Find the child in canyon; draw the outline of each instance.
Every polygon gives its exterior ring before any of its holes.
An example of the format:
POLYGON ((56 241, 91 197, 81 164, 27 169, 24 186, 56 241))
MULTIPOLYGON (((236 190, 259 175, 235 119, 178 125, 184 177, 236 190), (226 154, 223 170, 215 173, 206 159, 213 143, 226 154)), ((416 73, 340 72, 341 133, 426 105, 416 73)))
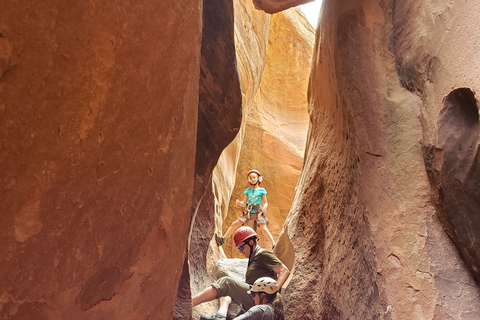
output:
POLYGON ((263 234, 268 237, 272 244, 272 250, 275 248, 276 244, 267 226, 268 221, 265 215, 266 214, 268 205, 267 200, 267 191, 263 188, 259 187, 263 178, 258 170, 250 170, 247 175, 247 180, 251 186, 245 190, 243 202, 237 199, 236 202, 237 206, 246 207, 242 215, 235 220, 224 235, 223 237, 215 233, 216 242, 221 247, 225 242, 237 228, 247 223, 251 217, 255 218, 263 234))

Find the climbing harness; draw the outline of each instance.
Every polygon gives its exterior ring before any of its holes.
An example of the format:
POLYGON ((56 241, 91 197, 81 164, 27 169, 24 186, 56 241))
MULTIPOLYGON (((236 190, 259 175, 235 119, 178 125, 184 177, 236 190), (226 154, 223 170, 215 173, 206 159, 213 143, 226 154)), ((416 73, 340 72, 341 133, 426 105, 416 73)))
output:
POLYGON ((269 223, 269 222, 265 214, 261 211, 260 206, 261 205, 251 203, 247 203, 247 205, 244 211, 244 215, 247 215, 247 219, 249 220, 252 218, 254 221, 254 230, 257 231, 257 230, 258 223, 257 218, 260 213, 264 218, 266 222, 267 228, 269 223), (251 213, 252 210, 256 210, 258 212, 254 213, 251 213))

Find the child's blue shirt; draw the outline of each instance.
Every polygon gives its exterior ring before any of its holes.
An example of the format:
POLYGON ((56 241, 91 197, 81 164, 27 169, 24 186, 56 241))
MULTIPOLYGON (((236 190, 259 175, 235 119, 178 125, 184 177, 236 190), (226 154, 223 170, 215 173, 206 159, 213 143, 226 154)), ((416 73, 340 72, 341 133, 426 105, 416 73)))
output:
MULTIPOLYGON (((252 188, 248 188, 244 192, 248 199, 247 204, 253 203, 251 204, 259 205, 261 204, 263 195, 268 193, 267 192, 264 188, 260 188, 253 190, 252 188)), ((258 210, 252 209, 251 213, 256 213, 257 211, 258 210)), ((260 210, 262 208, 260 205, 260 210)))

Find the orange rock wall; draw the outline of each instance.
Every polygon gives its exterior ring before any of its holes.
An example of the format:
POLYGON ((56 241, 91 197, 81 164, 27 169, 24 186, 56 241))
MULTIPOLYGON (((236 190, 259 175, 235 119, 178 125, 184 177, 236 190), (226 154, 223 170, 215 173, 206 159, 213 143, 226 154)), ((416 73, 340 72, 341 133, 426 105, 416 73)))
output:
POLYGON ((6 2, 0 4, 0 169, 0 220, 0 312, 2 319, 171 319, 189 231, 195 161, 201 30, 201 1, 159 1, 64 2, 54 1, 6 2))
MULTIPOLYGON (((235 176, 235 181, 229 201, 228 211, 221 212, 225 217, 222 228, 224 233, 242 212, 242 208, 235 206, 235 199, 243 199, 245 189, 249 187, 245 174, 251 169, 257 169, 262 173, 264 180, 261 185, 267 190, 269 229, 275 240, 280 233, 290 207, 302 163, 308 125, 307 99, 306 95, 313 49, 314 30, 297 10, 291 9, 271 16, 268 32, 268 44, 265 58, 265 67, 261 76, 261 81, 251 105, 246 107, 244 136, 238 135, 237 139, 242 141, 235 176)), ((244 258, 238 253, 231 239, 222 247, 228 257, 244 258)), ((271 242, 258 230, 261 246, 271 249, 271 242)))

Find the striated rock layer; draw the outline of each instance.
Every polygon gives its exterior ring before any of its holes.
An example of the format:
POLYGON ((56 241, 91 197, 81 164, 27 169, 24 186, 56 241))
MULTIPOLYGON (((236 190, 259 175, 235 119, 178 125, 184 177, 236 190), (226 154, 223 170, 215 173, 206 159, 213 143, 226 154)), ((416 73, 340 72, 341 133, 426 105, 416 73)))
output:
POLYGON ((53 1, 5 2, 0 5, 0 186, 0 314, 2 319, 171 319, 189 232, 195 163, 202 17, 200 1, 158 1, 65 2, 53 1))
POLYGON ((325 0, 317 34, 313 71, 309 91, 309 107, 311 122, 304 164, 291 211, 285 224, 285 233, 292 242, 296 257, 294 273, 285 297, 289 319, 480 319, 480 295, 478 285, 478 236, 478 173, 478 103, 474 94, 480 86, 477 61, 471 59, 480 48, 480 33, 470 26, 477 24, 479 3, 441 3, 437 1, 417 2, 333 1, 325 0))

